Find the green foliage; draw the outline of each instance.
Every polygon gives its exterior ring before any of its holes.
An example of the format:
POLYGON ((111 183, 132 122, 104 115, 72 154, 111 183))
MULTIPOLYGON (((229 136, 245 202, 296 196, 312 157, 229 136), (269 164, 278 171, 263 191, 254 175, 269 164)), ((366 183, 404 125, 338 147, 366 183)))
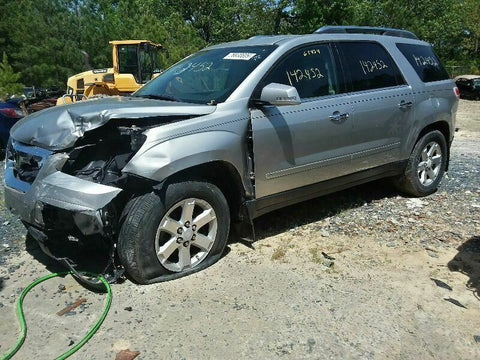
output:
POLYGON ((464 54, 468 58, 469 55, 473 55, 476 60, 477 70, 476 68, 477 73, 480 69, 480 0, 464 0, 464 6, 465 8, 463 13, 465 16, 465 22, 466 29, 465 34, 465 38, 462 44, 464 50, 464 54))
POLYGON ((22 93, 23 87, 22 83, 18 83, 20 76, 20 74, 14 72, 11 66, 9 65, 7 56, 4 51, 2 61, 0 64, 0 99, 4 100, 10 96, 15 94, 18 95, 22 93))
POLYGON ((353 25, 352 20, 355 9, 355 4, 359 4, 359 2, 352 0, 341 1, 331 0, 320 1, 310 0, 298 0, 295 7, 296 27, 299 33, 310 33, 324 25, 353 25))
POLYGON ((21 81, 27 85, 64 87, 68 77, 85 69, 82 50, 90 55, 90 64, 95 68, 111 67, 112 55, 108 41, 126 39, 146 39, 163 44, 168 50, 170 56, 163 59, 164 68, 206 45, 246 38, 258 34, 309 33, 324 25, 365 25, 407 28, 435 46, 436 51, 445 62, 473 62, 474 68, 480 59, 480 0, 437 0, 433 2, 421 0, 325 0, 321 1, 307 0, 19 0, 14 1, 0 1, 0 12, 8 15, 8 21, 0 21, 0 53, 7 52, 14 71, 21 74, 21 81))
POLYGON ((407 29, 413 31, 421 39, 433 44, 438 55, 443 59, 449 59, 458 57, 458 44, 461 40, 463 28, 462 21, 462 14, 463 2, 456 0, 437 0, 433 2, 418 0, 399 1, 395 0, 364 0, 355 3, 355 17, 360 25, 368 25, 401 28, 407 29))
POLYGON ((144 39, 148 39, 154 42, 162 44, 168 51, 168 58, 164 55, 162 61, 162 67, 165 68, 175 63, 194 52, 205 46, 206 42, 197 35, 195 30, 191 24, 186 24, 182 18, 178 13, 172 13, 169 17, 164 17, 160 23, 154 15, 150 14, 142 15, 139 22, 142 25, 134 27, 133 32, 133 38, 144 39))

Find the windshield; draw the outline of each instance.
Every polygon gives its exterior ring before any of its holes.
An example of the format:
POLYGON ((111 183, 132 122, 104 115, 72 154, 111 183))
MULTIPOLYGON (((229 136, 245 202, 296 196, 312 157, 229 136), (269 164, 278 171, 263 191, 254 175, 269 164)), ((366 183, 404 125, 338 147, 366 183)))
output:
POLYGON ((225 101, 244 79, 274 50, 274 46, 252 46, 250 47, 234 47, 202 51, 191 56, 176 64, 134 93, 134 96, 147 97, 203 104, 215 104, 225 101))
POLYGON ((476 88, 480 88, 480 78, 475 78, 477 79, 473 79, 472 82, 474 87, 476 88))

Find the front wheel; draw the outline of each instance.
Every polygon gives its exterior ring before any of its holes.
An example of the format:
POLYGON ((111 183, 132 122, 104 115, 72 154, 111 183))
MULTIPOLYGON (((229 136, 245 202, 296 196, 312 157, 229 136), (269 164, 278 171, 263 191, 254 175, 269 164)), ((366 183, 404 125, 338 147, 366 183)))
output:
POLYGON ((428 195, 436 191, 438 185, 444 174, 447 162, 447 145, 444 135, 439 131, 435 130, 426 134, 417 141, 409 159, 404 173, 396 182, 397 187, 402 191, 410 195, 422 197, 428 195))
POLYGON ((205 268, 217 261, 221 256, 225 248, 228 236, 230 219, 228 203, 223 194, 215 185, 206 182, 186 181, 170 184, 160 195, 153 192, 134 198, 127 206, 128 210, 120 231, 118 241, 118 253, 121 261, 129 275, 139 283, 150 283, 174 279, 187 275, 205 268))

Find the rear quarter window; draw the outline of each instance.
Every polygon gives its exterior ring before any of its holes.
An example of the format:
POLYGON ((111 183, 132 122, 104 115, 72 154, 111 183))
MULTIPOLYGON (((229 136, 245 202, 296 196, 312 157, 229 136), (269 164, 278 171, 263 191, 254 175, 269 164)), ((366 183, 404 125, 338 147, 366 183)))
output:
POLYGON ((358 91, 376 89, 401 85, 405 83, 400 71, 386 50, 380 44, 371 42, 343 42, 336 44, 342 55, 342 61, 345 69, 350 76, 352 91, 358 91))
POLYGON ((449 75, 438 58, 435 54, 430 46, 423 45, 407 44, 398 43, 397 47, 407 59, 423 82, 431 82, 449 79, 449 75))

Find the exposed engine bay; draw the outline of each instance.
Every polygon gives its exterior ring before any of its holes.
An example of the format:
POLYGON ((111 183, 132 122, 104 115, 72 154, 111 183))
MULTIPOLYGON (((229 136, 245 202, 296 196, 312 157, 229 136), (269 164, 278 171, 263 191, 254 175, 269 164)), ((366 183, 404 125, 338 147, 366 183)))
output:
POLYGON ((147 138, 143 133, 147 127, 140 127, 134 124, 126 124, 121 126, 117 126, 117 120, 115 124, 110 123, 99 129, 85 134, 85 136, 76 143, 74 148, 68 152, 68 159, 62 169, 63 172, 80 178, 98 183, 109 185, 120 186, 125 183, 127 175, 121 173, 121 171, 128 162, 140 148, 147 138))

